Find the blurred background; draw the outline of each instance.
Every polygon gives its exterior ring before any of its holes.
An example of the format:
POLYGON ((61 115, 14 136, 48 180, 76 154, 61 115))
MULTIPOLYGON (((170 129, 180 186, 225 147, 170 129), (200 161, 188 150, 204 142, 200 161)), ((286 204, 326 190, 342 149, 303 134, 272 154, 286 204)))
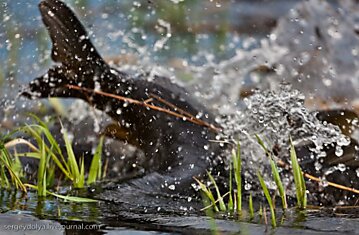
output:
MULTIPOLYGON (((308 103, 316 109, 340 104, 357 102, 359 88, 358 75, 359 71, 358 2, 354 0, 333 1, 265 0, 149 0, 145 1, 119 0, 68 0, 64 1, 74 9, 89 32, 95 45, 108 62, 121 69, 134 74, 144 73, 164 75, 175 78, 214 109, 222 108, 223 114, 237 106, 241 99, 250 94, 252 89, 277 89, 279 83, 286 81, 306 95, 308 103)), ((29 81, 45 72, 52 63, 50 56, 51 43, 37 8, 39 0, 20 1, 2 0, 0 4, 0 106, 4 107, 5 112, 19 105, 23 108, 30 105, 23 101, 18 104, 14 101, 20 89, 29 81)))
MULTIPOLYGON (((111 58, 119 56, 137 57, 150 56, 153 63, 161 63, 178 58, 189 59, 203 50, 213 54, 217 61, 233 56, 236 48, 242 48, 243 36, 265 37, 276 24, 277 18, 285 14, 297 1, 292 0, 286 1, 211 1, 193 0, 189 1, 173 0, 140 1, 124 0, 67 0, 67 4, 71 5, 80 16, 83 23, 90 32, 95 43, 102 55, 111 58)), ((48 67, 50 62, 50 40, 41 20, 37 6, 39 0, 19 1, 2 0, 0 6, 1 17, 0 22, 0 81, 15 82, 19 79, 21 81, 28 81, 40 73, 43 69, 48 67)), ((198 64, 206 62, 198 60, 198 64)))

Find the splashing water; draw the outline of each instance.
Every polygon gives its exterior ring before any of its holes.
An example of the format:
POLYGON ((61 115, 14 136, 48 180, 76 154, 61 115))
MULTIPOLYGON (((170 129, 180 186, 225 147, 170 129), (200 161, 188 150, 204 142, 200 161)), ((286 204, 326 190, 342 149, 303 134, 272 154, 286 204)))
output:
MULTIPOLYGON (((304 105, 304 100, 305 96, 297 90, 292 90, 290 85, 286 84, 282 84, 278 91, 268 91, 262 92, 258 91, 252 96, 245 99, 246 108, 242 111, 237 110, 235 114, 221 118, 216 119, 225 129, 221 138, 227 141, 235 142, 239 140, 241 144, 242 157, 245 162, 245 174, 247 179, 255 179, 255 174, 258 169, 266 173, 270 178, 269 162, 261 146, 259 145, 255 136, 257 134, 266 144, 269 149, 276 148, 278 157, 288 156, 289 148, 289 137, 291 136, 295 145, 304 145, 313 144, 311 149, 313 157, 323 156, 324 151, 324 147, 336 143, 339 149, 350 144, 349 138, 342 134, 339 128, 331 124, 321 122, 316 118, 315 113, 308 112, 304 105)), ((249 182, 246 188, 250 188, 249 182)))

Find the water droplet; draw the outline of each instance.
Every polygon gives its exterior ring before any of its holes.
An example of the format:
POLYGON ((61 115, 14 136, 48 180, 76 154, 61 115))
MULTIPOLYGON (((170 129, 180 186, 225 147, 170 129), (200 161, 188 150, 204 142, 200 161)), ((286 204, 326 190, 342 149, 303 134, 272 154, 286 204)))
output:
POLYGON ((318 171, 322 169, 322 164, 320 164, 317 160, 314 165, 316 170, 317 171, 318 171))
POLYGON ((337 166, 339 171, 344 172, 346 169, 346 165, 341 163, 342 164, 338 164, 338 166, 337 166))
POLYGON ((321 186, 324 187, 328 187, 329 185, 329 184, 328 180, 324 177, 322 177, 320 183, 321 186))
POLYGON ((335 155, 339 157, 343 155, 344 151, 343 150, 340 146, 336 146, 335 153, 335 155))
POLYGON ((253 186, 249 183, 247 183, 244 185, 244 189, 247 191, 251 189, 252 187, 253 186))

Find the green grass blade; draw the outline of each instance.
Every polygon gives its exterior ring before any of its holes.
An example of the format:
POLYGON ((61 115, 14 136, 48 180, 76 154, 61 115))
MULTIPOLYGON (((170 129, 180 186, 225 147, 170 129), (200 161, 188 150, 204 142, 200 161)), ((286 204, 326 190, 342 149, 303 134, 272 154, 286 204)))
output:
MULTIPOLYGON (((9 188, 10 186, 9 180, 8 180, 5 169, 6 169, 5 165, 6 164, 1 164, 0 169, 0 173, 1 187, 4 188, 9 188)), ((1 152, 0 161, 3 163, 5 162, 4 157, 2 153, 1 152)))
POLYGON ((253 201, 252 194, 250 194, 249 197, 249 211, 250 219, 253 219, 254 217, 254 210, 253 201))
POLYGON ((58 198, 60 198, 66 201, 76 202, 83 203, 91 203, 98 202, 98 201, 94 199, 86 198, 71 196, 67 196, 61 195, 51 192, 48 191, 47 193, 58 198))
POLYGON ((41 156, 38 169, 37 180, 38 196, 43 197, 47 196, 46 195, 46 168, 47 158, 46 153, 44 140, 42 140, 42 143, 40 147, 41 151, 41 156))
POLYGON ((103 135, 100 139, 100 141, 96 149, 95 153, 91 162, 91 164, 87 181, 88 186, 89 185, 95 182, 102 177, 102 155, 102 151, 104 138, 103 135))
POLYGON ((227 211, 226 205, 225 204, 223 200, 223 198, 219 190, 218 186, 215 181, 212 175, 208 172, 207 173, 208 175, 210 180, 213 184, 217 194, 217 198, 219 205, 221 211, 227 211))
POLYGON ((208 189, 206 185, 205 185, 197 179, 195 178, 194 178, 197 183, 199 184, 200 188, 204 194, 211 202, 215 211, 218 212, 219 210, 217 206, 216 205, 216 200, 215 200, 213 195, 210 189, 208 189))
POLYGON ((65 142, 65 146, 67 151, 68 159, 68 164, 70 167, 70 171, 73 176, 73 184, 76 188, 80 186, 79 184, 81 183, 80 180, 80 172, 79 167, 76 160, 73 150, 71 142, 69 140, 67 133, 67 132, 63 127, 63 138, 65 142))
POLYGON ((53 186, 55 182, 55 173, 56 169, 54 164, 48 164, 47 172, 46 176, 47 174, 47 180, 46 178, 47 185, 46 183, 47 188, 49 188, 53 186))
POLYGON ((290 154, 294 179, 295 186, 296 188, 297 204, 298 208, 302 209, 306 208, 307 203, 306 192, 306 187, 303 174, 299 164, 294 146, 292 142, 292 140, 290 137, 290 154))
MULTIPOLYGON (((40 146, 42 142, 41 133, 42 127, 38 125, 26 125, 26 126, 22 128, 22 130, 29 133, 37 142, 39 146, 40 146), (39 129, 40 131, 35 130, 35 128, 39 129)), ((68 169, 70 167, 66 166, 66 162, 64 162, 65 164, 65 168, 64 166, 53 151, 49 151, 51 150, 45 145, 46 151, 48 151, 49 152, 51 157, 56 164, 59 168, 64 174, 68 179, 73 180, 73 177, 71 173, 68 169)), ((54 146, 54 148, 58 148, 55 146, 58 145, 57 142, 54 146)))
POLYGON ((278 169, 276 165, 272 159, 270 159, 270 163, 273 176, 273 177, 278 189, 280 197, 281 197, 282 205, 283 209, 287 209, 287 205, 286 194, 282 181, 281 181, 278 169))
POLYGON ((271 213, 271 219, 273 228, 274 227, 276 227, 276 217, 273 202, 270 195, 269 191, 265 183, 263 178, 259 172, 257 172, 257 175, 259 180, 265 196, 269 205, 271 213))
POLYGON ((232 194, 233 190, 233 168, 231 163, 230 165, 229 182, 229 197, 228 206, 228 210, 232 212, 233 210, 234 212, 234 206, 232 194))
POLYGON ((256 134, 255 135, 255 136, 259 145, 262 147, 266 154, 268 154, 270 152, 267 148, 262 139, 256 134))
POLYGON ((30 126, 36 126, 41 129, 41 130, 45 135, 46 137, 49 141, 54 147, 55 151, 58 153, 62 153, 61 149, 57 142, 49 130, 49 129, 48 125, 44 122, 38 117, 35 115, 30 113, 29 115, 39 124, 37 125, 35 124, 30 126))
MULTIPOLYGON (((78 197, 72 196, 66 196, 58 194, 48 191, 45 192, 48 194, 64 200, 67 201, 74 202, 85 203, 89 203, 98 202, 98 200, 87 198, 78 197)), ((38 187, 34 185, 28 184, 24 184, 28 187, 33 189, 38 190, 38 187)))
POLYGON ((78 185, 79 188, 83 188, 84 187, 85 177, 84 161, 84 157, 81 157, 80 162, 81 167, 80 170, 80 176, 79 180, 78 185))
POLYGON ((258 214, 261 219, 263 216, 263 208, 262 203, 260 203, 259 208, 258 214))
POLYGON ((66 109, 60 98, 49 98, 48 100, 52 107, 59 116, 66 116, 66 109))
MULTIPOLYGON (((39 124, 40 128, 41 127, 42 131, 45 135, 51 145, 54 146, 54 151, 55 149, 56 153, 60 155, 62 163, 64 163, 66 162, 64 156, 60 147, 53 135, 51 133, 47 124, 40 119, 40 118, 33 114, 30 114, 30 116, 36 120, 39 124)), ((71 169, 67 168, 67 172, 68 171, 71 169)), ((69 167, 66 165, 65 163, 65 167, 69 167)))
POLYGON ((2 163, 2 168, 1 172, 2 176, 1 175, 2 181, 3 181, 5 186, 9 187, 10 185, 10 183, 6 175, 5 169, 7 170, 13 183, 15 184, 16 188, 18 188, 24 192, 28 191, 26 189, 26 188, 21 180, 14 170, 11 164, 11 157, 9 153, 6 148, 2 148, 1 151, 1 155, 0 160, 2 163))
MULTIPOLYGON (((10 186, 10 184, 6 174, 6 169, 5 164, 0 164, 0 182, 1 188, 9 188, 10 186)), ((1 141, 0 146, 1 150, 0 155, 0 160, 2 163, 6 162, 6 157, 4 151, 5 150, 6 152, 6 149, 3 143, 1 141)))
MULTIPOLYGON (((306 185, 303 172, 302 173, 300 166, 299 168, 301 172, 300 176, 301 175, 300 181, 301 180, 302 190, 303 200, 302 198, 303 209, 307 207, 307 200, 306 189, 306 185)), ((299 164, 298 165, 299 167, 299 164)))
POLYGON ((20 178, 23 176, 23 167, 21 162, 19 158, 16 154, 16 153, 12 156, 13 158, 13 160, 12 167, 17 176, 20 178))
POLYGON ((20 158, 32 158, 40 160, 41 156, 42 155, 38 152, 28 152, 26 153, 17 153, 16 156, 20 158))
POLYGON ((235 179, 237 190, 236 196, 237 208, 237 212, 240 213, 241 213, 242 209, 242 187, 241 168, 241 164, 242 166, 241 159, 240 149, 240 145, 238 142, 237 147, 237 151, 233 151, 232 156, 233 166, 235 179))
POLYGON ((280 196, 282 201, 282 205, 283 209, 285 209, 287 208, 287 204, 286 195, 282 181, 281 181, 278 169, 273 159, 272 153, 270 152, 266 146, 261 138, 257 135, 255 135, 256 139, 259 144, 263 149, 269 158, 272 172, 274 180, 278 189, 279 193, 280 196))

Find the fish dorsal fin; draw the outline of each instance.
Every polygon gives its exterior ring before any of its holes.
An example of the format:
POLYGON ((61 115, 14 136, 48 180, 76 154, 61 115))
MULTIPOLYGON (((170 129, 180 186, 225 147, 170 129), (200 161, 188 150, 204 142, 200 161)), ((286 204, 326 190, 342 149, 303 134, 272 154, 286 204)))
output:
POLYGON ((102 59, 91 42, 85 29, 72 10, 59 0, 44 0, 38 5, 41 12, 43 21, 50 35, 52 42, 52 57, 54 61, 64 64, 67 68, 78 67, 76 68, 82 67, 91 63, 104 63, 102 59))

